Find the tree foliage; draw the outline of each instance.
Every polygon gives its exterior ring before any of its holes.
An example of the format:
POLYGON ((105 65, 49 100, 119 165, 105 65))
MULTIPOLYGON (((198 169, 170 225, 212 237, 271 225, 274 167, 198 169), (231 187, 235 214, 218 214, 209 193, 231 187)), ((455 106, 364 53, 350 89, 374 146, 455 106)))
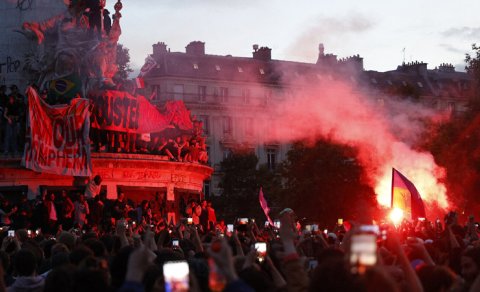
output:
POLYGON ((454 205, 452 207, 460 210, 468 214, 479 211, 478 207, 480 202, 480 198, 478 194, 480 190, 480 89, 480 48, 473 43, 472 48, 475 51, 473 55, 467 54, 465 59, 467 72, 472 78, 470 97, 467 111, 439 125, 431 131, 431 138, 426 141, 425 146, 434 156, 437 163, 446 169, 446 178, 445 183, 449 193, 449 197, 454 205))
POLYGON ((120 44, 121 43, 117 44, 117 49, 116 64, 118 69, 115 76, 115 79, 121 81, 126 81, 128 78, 129 74, 134 71, 130 68, 130 60, 129 49, 120 44))
POLYGON ((215 200, 215 204, 221 216, 231 222, 237 217, 252 217, 261 220, 266 219, 259 204, 258 196, 260 187, 263 187, 264 193, 268 200, 270 207, 275 207, 275 201, 272 192, 277 191, 281 188, 281 181, 278 172, 269 170, 263 165, 258 165, 259 160, 253 152, 240 150, 234 152, 222 161, 221 166, 223 174, 224 173, 219 186, 223 189, 222 196, 215 200))
POLYGON ((352 220, 361 220, 367 217, 371 218, 378 208, 374 192, 365 182, 362 166, 355 161, 356 150, 348 146, 338 145, 326 140, 319 140, 312 147, 300 142, 294 143, 287 155, 287 159, 284 165, 283 176, 285 180, 285 186, 283 198, 283 203, 287 206, 294 208, 298 215, 314 221, 332 225, 338 218, 344 218, 352 220))

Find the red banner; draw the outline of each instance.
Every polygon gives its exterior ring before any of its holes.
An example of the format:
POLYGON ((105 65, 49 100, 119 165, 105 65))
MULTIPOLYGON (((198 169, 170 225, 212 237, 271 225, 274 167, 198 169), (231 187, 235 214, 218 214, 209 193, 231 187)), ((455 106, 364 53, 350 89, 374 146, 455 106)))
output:
POLYGON ((77 98, 72 100, 70 105, 50 106, 40 99, 36 91, 29 87, 27 91, 29 107, 27 138, 22 164, 27 168, 40 172, 52 173, 61 175, 78 176, 91 176, 92 170, 90 151, 89 129, 90 125, 89 100, 77 98))
POLYGON ((167 128, 171 127, 168 120, 158 109, 142 96, 133 96, 128 93, 120 91, 106 90, 107 91, 93 93, 88 96, 93 102, 94 106, 92 114, 92 127, 104 130, 116 131, 134 133, 151 133, 160 132, 167 128))

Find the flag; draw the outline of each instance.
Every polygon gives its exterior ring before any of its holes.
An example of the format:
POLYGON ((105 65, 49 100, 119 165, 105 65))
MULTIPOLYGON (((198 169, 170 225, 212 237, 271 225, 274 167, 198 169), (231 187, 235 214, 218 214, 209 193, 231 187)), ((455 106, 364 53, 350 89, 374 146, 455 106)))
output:
POLYGON ((138 78, 135 78, 135 82, 136 88, 141 89, 145 87, 144 79, 140 77, 136 77, 138 78))
POLYGON ((78 97, 79 93, 81 96, 82 86, 82 82, 80 78, 77 74, 70 74, 70 75, 57 79, 50 81, 48 91, 48 100, 52 102, 58 104, 65 104, 70 102, 74 98, 78 97))
POLYGON ((260 205, 264 212, 270 225, 272 226, 274 225, 273 222, 269 216, 269 214, 268 214, 270 210, 268 206, 267 202, 264 196, 262 188, 260 188, 259 195, 259 199, 260 205))
POLYGON ((391 199, 392 208, 397 208, 402 209, 406 216, 404 217, 410 217, 413 219, 421 218, 425 218, 425 209, 424 204, 420 195, 414 184, 396 169, 392 168, 392 201, 391 199))

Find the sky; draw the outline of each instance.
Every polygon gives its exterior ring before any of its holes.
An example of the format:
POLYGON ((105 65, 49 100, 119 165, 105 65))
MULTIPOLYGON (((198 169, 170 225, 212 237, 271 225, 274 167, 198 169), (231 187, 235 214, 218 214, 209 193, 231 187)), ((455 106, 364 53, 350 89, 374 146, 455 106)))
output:
MULTIPOLYGON (((470 52, 472 43, 480 42, 480 23, 477 18, 480 7, 480 1, 466 0, 454 1, 448 0, 410 0, 396 1, 374 0, 330 0, 298 0, 294 1, 266 0, 122 0, 123 6, 121 23, 122 35, 119 42, 129 48, 132 68, 137 72, 152 49, 152 43, 165 42, 172 51, 184 52, 187 44, 192 41, 204 41, 207 54, 252 57, 252 44, 271 47, 273 59, 315 63, 317 58, 319 42, 324 44, 326 53, 332 53, 342 58, 358 54, 364 58, 364 66, 366 70, 386 71, 395 69, 403 61, 424 61, 431 70, 442 63, 451 63, 459 70, 464 70, 465 53, 470 52)), ((107 0, 107 7, 112 13, 115 0, 107 0)))

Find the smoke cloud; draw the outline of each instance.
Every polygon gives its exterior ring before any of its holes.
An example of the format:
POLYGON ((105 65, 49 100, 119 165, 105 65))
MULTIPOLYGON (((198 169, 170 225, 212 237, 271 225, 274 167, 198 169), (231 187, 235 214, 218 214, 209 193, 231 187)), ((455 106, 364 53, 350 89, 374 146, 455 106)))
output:
POLYGON ((374 25, 371 19, 358 14, 345 16, 344 18, 336 18, 320 16, 306 25, 307 29, 302 32, 287 50, 287 55, 294 56, 306 60, 316 60, 316 51, 310 49, 316 47, 320 41, 326 43, 331 47, 334 48, 341 45, 344 46, 350 37, 358 38, 360 33, 370 30, 374 25))
POLYGON ((435 164, 433 156, 429 153, 415 150, 414 146, 425 132, 423 120, 436 121, 445 117, 426 108, 417 103, 404 102, 385 97, 383 99, 377 94, 374 99, 373 94, 355 87, 351 81, 335 81, 329 80, 322 85, 309 86, 296 96, 289 96, 272 106, 259 121, 267 121, 265 125, 257 124, 259 128, 271 129, 274 124, 275 129, 268 132, 266 139, 286 143, 296 140, 312 141, 319 137, 325 137, 335 142, 352 146, 358 149, 358 160, 366 170, 368 182, 375 190, 378 202, 385 207, 390 207, 391 178, 392 166, 406 175, 417 187, 428 207, 446 209, 449 205, 446 194, 446 189, 442 181, 445 174, 443 169, 435 164))

